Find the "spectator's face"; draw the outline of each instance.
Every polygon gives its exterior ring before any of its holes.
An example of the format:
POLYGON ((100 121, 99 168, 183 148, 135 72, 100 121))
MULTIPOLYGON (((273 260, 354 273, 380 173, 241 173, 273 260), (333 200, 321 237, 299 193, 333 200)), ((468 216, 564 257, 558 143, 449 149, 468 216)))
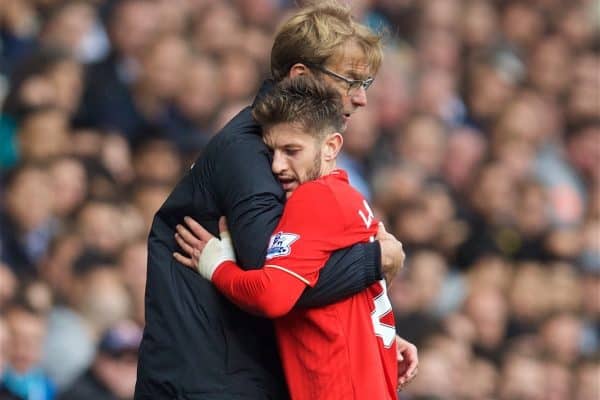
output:
MULTIPOLYGON (((2 309, 13 297, 16 293, 18 281, 12 270, 9 266, 1 262, 0 263, 0 309, 2 309)), ((0 360, 1 358, 2 351, 1 349, 2 345, 0 344, 0 360)), ((2 324, 0 319, 0 331, 2 330, 2 324)), ((2 337, 2 332, 0 332, 0 342, 2 337)), ((1 364, 0 366, 0 372, 1 370, 1 364)))
POLYGON ((156 140, 147 144, 135 154, 133 164, 136 178, 156 182, 167 183, 174 184, 180 175, 181 161, 176 150, 170 142, 160 140, 156 140))
POLYGON ((478 180, 475 182, 472 200, 476 209, 484 215, 489 222, 493 222, 502 223, 512 219, 515 210, 516 192, 514 186, 514 180, 509 171, 505 166, 498 164, 491 164, 484 168, 478 180))
POLYGON ((498 22, 496 13, 490 1, 488 0, 476 1, 466 3, 463 13, 463 17, 461 26, 465 43, 470 46, 475 47, 479 47, 487 45, 491 43, 496 35, 498 22))
POLYGON ((452 73, 438 68, 429 70, 423 74, 419 80, 417 87, 417 97, 415 100, 418 111, 433 115, 443 119, 447 114, 453 100, 455 99, 455 81, 452 73))
POLYGON ((231 102, 249 99, 254 95, 258 82, 259 72, 256 64, 249 54, 241 52, 229 52, 221 64, 220 70, 222 75, 221 86, 221 92, 224 100, 231 102))
POLYGON ((574 48, 580 48, 589 43, 592 39, 594 35, 595 29, 592 22, 593 18, 589 18, 589 14, 585 2, 572 7, 565 12, 561 17, 559 25, 562 34, 574 48))
POLYGON ((200 15, 202 19, 195 24, 192 41, 194 47, 201 51, 213 55, 221 55, 236 48, 239 43, 243 42, 242 34, 243 34, 241 19, 236 10, 225 2, 218 2, 200 15))
POLYGON ((411 257, 409 266, 410 274, 409 274, 411 283, 416 289, 421 309, 426 310, 433 309, 438 296, 447 271, 447 267, 443 258, 437 253, 424 251, 416 253, 411 257))
POLYGON ((480 358, 471 363, 471 367, 467 374, 470 378, 467 383, 468 387, 468 394, 470 394, 471 398, 484 399, 492 399, 496 390, 498 379, 498 372, 492 363, 480 358))
POLYGON ((135 387, 137 372, 137 355, 134 353, 123 353, 125 354, 112 355, 100 354, 97 358, 93 366, 94 374, 108 389, 116 398, 127 399, 133 398, 135 387))
POLYGON ((593 117, 600 117, 600 111, 597 100, 597 94, 600 89, 600 76, 597 72, 600 68, 600 57, 594 55, 590 53, 585 53, 575 60, 573 74, 574 79, 570 85, 570 90, 566 108, 569 117, 574 120, 578 118, 593 117))
POLYGON ((90 4, 83 2, 77 2, 71 4, 65 8, 51 20, 50 20, 46 30, 42 36, 42 39, 47 41, 51 45, 63 47, 75 54, 81 49, 81 45, 83 40, 93 27, 95 17, 93 8, 90 4))
POLYGON ((140 212, 143 222, 144 227, 148 233, 149 232, 154 216, 154 215, 169 195, 173 187, 169 184, 167 185, 145 186, 138 189, 135 194, 133 200, 136 207, 140 212))
POLYGON ((573 165, 581 171, 587 177, 593 182, 600 183, 600 174, 598 166, 600 162, 600 124, 595 124, 597 125, 588 127, 576 133, 574 137, 570 138, 568 144, 569 159, 573 165))
POLYGON ((546 288, 546 277, 540 266, 536 264, 528 264, 522 266, 515 274, 509 295, 511 313, 518 321, 536 322, 548 309, 548 298, 546 288))
POLYGON ((549 221, 547 213, 546 204, 548 204, 545 188, 534 184, 530 184, 520 193, 517 210, 517 221, 519 228, 524 234, 533 236, 541 234, 549 225, 549 221))
POLYGON ((99 334, 103 332, 118 321, 127 318, 130 314, 131 308, 131 298, 117 270, 117 266, 111 265, 99 266, 94 270, 88 273, 78 281, 78 298, 75 305, 83 317, 89 324, 92 330, 95 334, 99 334))
POLYGON ((580 310, 582 300, 581 293, 581 285, 574 266, 566 263, 557 263, 549 270, 548 283, 547 287, 550 306, 553 311, 574 312, 580 310))
POLYGON ((198 59, 192 61, 185 72, 185 85, 182 85, 177 97, 178 105, 186 115, 196 121, 204 123, 211 118, 218 106, 221 100, 220 85, 221 76, 216 64, 207 59, 198 59))
POLYGON ((547 321, 541 328, 541 336, 544 348, 547 353, 557 361, 570 365, 579 357, 579 345, 582 332, 582 324, 580 319, 574 315, 568 314, 562 314, 547 321))
POLYGON ((498 256, 496 257, 483 257, 477 260, 470 268, 468 276, 469 280, 469 284, 473 287, 488 287, 498 289, 503 292, 509 287, 511 278, 511 266, 502 258, 498 256))
POLYGON ((460 66, 459 47, 460 43, 457 36, 453 33, 439 30, 438 31, 424 32, 418 47, 420 62, 424 65, 448 71, 456 71, 460 66))
POLYGON ((544 21, 539 11, 535 9, 533 5, 527 2, 516 2, 506 7, 502 16, 502 29, 509 41, 521 47, 526 48, 536 42, 539 38, 543 31, 544 25, 544 21))
POLYGON ((544 398, 547 400, 560 400, 570 398, 570 396, 573 392, 572 383, 573 377, 568 368, 559 363, 549 362, 544 364, 544 371, 546 384, 545 389, 546 393, 544 398))
POLYGON ((74 235, 61 237, 51 248, 51 251, 44 261, 43 268, 41 269, 43 278, 49 284, 52 289, 59 297, 68 298, 69 293, 72 289, 72 275, 73 263, 82 250, 82 244, 80 239, 74 235))
POLYGON ((455 0, 432 0, 423 4, 423 23, 427 28, 429 30, 436 30, 449 32, 453 31, 458 27, 461 10, 460 2, 455 0))
POLYGON ((119 224, 119 214, 116 208, 112 205, 100 203, 87 203, 78 215, 77 224, 83 240, 86 245, 107 254, 114 254, 121 244, 122 240, 121 230, 119 224))
POLYGON ((598 320, 600 317, 600 277, 598 273, 594 274, 590 274, 582 278, 582 291, 583 309, 585 313, 589 318, 598 320))
POLYGON ((575 400, 596 400, 600 391, 600 363, 596 362, 590 362, 582 365, 577 371, 575 387, 575 400))
MULTIPOLYGON (((372 73, 366 59, 364 52, 358 44, 353 41, 349 41, 340 48, 338 52, 327 61, 324 66, 325 68, 349 79, 366 79, 372 76, 372 73)), ((346 123, 351 119, 352 114, 362 107, 367 106, 367 92, 362 88, 351 91, 348 90, 348 84, 339 79, 331 76, 327 74, 321 73, 322 78, 333 87, 337 89, 342 97, 344 114, 346 123)))
POLYGON ((47 173, 38 169, 33 168, 22 171, 6 192, 6 202, 5 206, 9 214, 16 222, 20 229, 25 233, 38 228, 49 220, 52 214, 53 202, 52 192, 47 173))
POLYGON ((74 113, 78 108, 83 86, 83 70, 82 65, 73 60, 65 60, 55 66, 47 75, 48 78, 55 88, 56 97, 53 100, 55 105, 64 110, 70 113, 74 113))
POLYGON ((54 194, 54 209, 56 214, 62 217, 68 216, 80 206, 86 197, 87 191, 87 181, 86 172, 82 164, 75 159, 64 158, 53 163, 50 169, 50 175, 52 187, 54 194))
POLYGON ((554 37, 543 41, 537 46, 532 56, 529 69, 529 76, 535 86, 543 93, 552 96, 558 96, 563 95, 570 78, 571 68, 571 58, 567 44, 561 37, 554 37))
POLYGON ((545 399, 544 394, 545 383, 543 366, 540 362, 533 358, 518 356, 508 357, 503 366, 499 399, 503 400, 516 399, 537 400, 541 400, 545 399))
POLYGON ((471 89, 468 94, 469 107, 474 116, 482 120, 489 120, 494 118, 502 110, 514 91, 514 83, 509 80, 499 70, 487 65, 478 65, 474 70, 469 78, 473 80, 471 89))
POLYGON ((440 171, 444 155, 446 140, 445 133, 441 124, 431 117, 424 116, 415 118, 409 122, 404 131, 400 132, 397 144, 397 152, 403 159, 413 163, 424 169, 429 175, 433 176, 437 175, 440 171))
POLYGON ((500 291, 492 288, 486 288, 471 294, 467 301, 465 310, 467 314, 473 321, 477 332, 477 340, 479 344, 488 349, 496 349, 501 343, 504 338, 508 314, 507 313, 506 301, 500 291))
POLYGON ((319 139, 305 132, 303 128, 297 124, 283 123, 272 126, 263 133, 264 141, 273 153, 272 170, 275 175, 281 184, 288 198, 299 185, 305 182, 317 179, 322 173, 322 145, 319 139))
POLYGON ((170 99, 175 97, 183 82, 182 80, 184 72, 187 68, 189 60, 189 55, 186 44, 182 39, 176 36, 169 36, 159 40, 152 48, 150 52, 144 58, 142 70, 141 83, 147 90, 162 99, 170 99))
POLYGON ((393 129, 408 117, 412 106, 412 102, 410 84, 411 80, 408 65, 413 59, 403 60, 398 53, 390 52, 386 52, 376 79, 369 91, 369 95, 375 105, 373 108, 377 114, 378 122, 379 126, 383 129, 393 129))
POLYGON ((370 108, 361 111, 352 117, 352 123, 348 125, 343 135, 344 137, 344 151, 358 159, 362 159, 370 154, 378 137, 377 125, 375 119, 375 108, 370 108))
POLYGON ((452 186, 457 189, 464 188, 471 180, 474 172, 485 156, 486 148, 486 142, 482 135, 475 131, 464 129, 455 131, 449 136, 444 159, 443 171, 446 181, 452 186))
POLYGON ((110 25, 110 31, 112 43, 118 52, 123 56, 139 58, 146 47, 153 39, 159 28, 158 15, 152 3, 142 0, 126 1, 123 5, 118 5, 110 25))
POLYGON ((67 116, 64 112, 57 110, 45 110, 31 115, 24 120, 18 135, 21 152, 24 160, 44 161, 50 157, 64 154, 68 151, 69 145, 68 120, 67 116))
POLYGON ((8 313, 6 319, 10 337, 8 352, 8 360, 10 365, 19 373, 24 373, 37 366, 41 359, 44 339, 46 332, 46 325, 43 318, 19 309, 15 309, 8 313))
POLYGON ((416 397, 421 396, 425 397, 430 396, 437 398, 453 398, 456 394, 454 382, 451 381, 452 373, 452 366, 450 360, 442 353, 436 350, 427 349, 419 354, 419 372, 413 382, 406 387, 406 392, 412 394, 416 397))

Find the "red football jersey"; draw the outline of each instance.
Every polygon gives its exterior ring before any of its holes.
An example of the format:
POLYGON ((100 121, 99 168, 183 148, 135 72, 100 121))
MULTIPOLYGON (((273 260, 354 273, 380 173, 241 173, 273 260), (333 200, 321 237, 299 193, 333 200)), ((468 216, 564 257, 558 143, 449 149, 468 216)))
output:
MULTIPOLYGON (((391 305, 387 296, 385 282, 381 281, 347 299, 324 307, 309 309, 293 309, 289 314, 275 320, 277 338, 292 400, 357 399, 392 400, 397 398, 397 365, 394 320, 391 305)), ((320 271, 332 252, 359 242, 373 240, 378 228, 378 223, 365 199, 349 185, 347 174, 341 170, 335 170, 332 174, 301 185, 288 200, 281 220, 271 239, 265 267, 281 269, 310 286, 316 283, 320 271)))

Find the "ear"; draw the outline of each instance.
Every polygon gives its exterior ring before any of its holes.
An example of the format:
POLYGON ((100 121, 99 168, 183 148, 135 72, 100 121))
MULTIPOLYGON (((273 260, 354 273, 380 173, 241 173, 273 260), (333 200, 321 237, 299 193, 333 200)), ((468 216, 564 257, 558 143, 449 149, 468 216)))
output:
POLYGON ((343 137, 340 133, 336 132, 331 134, 324 140, 322 149, 323 159, 326 161, 332 161, 336 159, 343 146, 343 137))
POLYGON ((310 69, 304 64, 300 63, 293 64, 289 71, 288 77, 293 78, 300 75, 306 75, 311 73, 310 69))

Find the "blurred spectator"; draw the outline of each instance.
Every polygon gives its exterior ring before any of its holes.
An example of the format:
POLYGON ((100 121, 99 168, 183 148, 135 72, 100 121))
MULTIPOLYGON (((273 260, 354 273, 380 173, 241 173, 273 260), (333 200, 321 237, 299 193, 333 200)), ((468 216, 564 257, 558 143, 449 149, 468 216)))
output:
MULTIPOLYGON (((529 400, 552 399, 597 400, 600 396, 600 153, 600 15, 595 1, 521 0, 357 0, 350 3, 355 16, 385 36, 385 57, 369 96, 371 106, 357 114, 347 132, 339 166, 349 171, 351 182, 369 198, 376 214, 403 243, 408 265, 389 289, 400 332, 420 344, 421 370, 416 380, 399 394, 401 399, 529 400), (472 378, 455 380, 457 374, 472 378)), ((96 349, 105 329, 124 318, 143 325, 147 233, 155 213, 184 172, 199 157, 211 136, 249 101, 259 82, 269 75, 270 40, 277 26, 298 2, 267 0, 8 0, 0 3, 0 371, 14 371, 9 332, 16 326, 32 328, 31 365, 37 367, 26 378, 41 383, 47 374, 62 391, 87 371, 69 393, 89 398, 85 391, 100 389, 109 398, 128 397, 135 354, 128 349, 121 363, 103 349, 96 359, 96 349), (21 297, 37 311, 18 311, 21 297)))
POLYGON ((142 333, 141 329, 131 321, 122 320, 106 330, 99 342, 96 355, 90 367, 59 396, 59 400, 86 400, 90 399, 109 400, 129 399, 133 397, 137 368, 137 351, 141 341, 142 333))
POLYGON ((68 151, 69 136, 68 125, 68 114, 58 108, 52 107, 44 107, 33 109, 23 116, 17 133, 19 144, 19 148, 23 162, 34 161, 34 162, 47 161, 50 157, 65 155, 68 151))
POLYGON ((73 263, 69 291, 61 303, 55 305, 49 314, 48 322, 48 337, 45 344, 45 352, 43 364, 61 389, 69 385, 90 363, 94 355, 95 345, 104 330, 120 319, 128 317, 130 310, 130 299, 124 284, 120 279, 114 259, 93 251, 82 251, 73 263))
POLYGON ((45 23, 40 36, 45 46, 52 46, 64 48, 79 60, 84 63, 96 61, 105 55, 108 50, 109 43, 106 34, 97 20, 96 10, 91 2, 77 0, 73 1, 60 2, 49 8, 45 23))
POLYGON ((377 140, 377 128, 375 112, 373 108, 368 108, 356 113, 353 117, 353 123, 349 125, 343 135, 344 139, 344 146, 337 160, 337 166, 347 171, 351 185, 358 189, 367 200, 371 201, 371 190, 368 181, 370 174, 372 163, 370 158, 377 140))
POLYGON ((54 385, 40 367, 44 340, 46 333, 46 317, 34 308, 24 299, 11 304, 8 308, 6 314, 6 321, 9 333, 7 365, 3 373, 0 383, 0 396, 8 393, 18 399, 28 399, 35 398, 45 400, 54 400, 56 390, 54 385))
POLYGON ((37 265, 46 251, 54 230, 53 208, 51 190, 47 172, 39 166, 32 164, 23 164, 10 172, 6 179, 6 189, 4 206, 2 212, 2 224, 0 228, 0 255, 5 262, 19 278, 35 276, 37 272, 37 265))

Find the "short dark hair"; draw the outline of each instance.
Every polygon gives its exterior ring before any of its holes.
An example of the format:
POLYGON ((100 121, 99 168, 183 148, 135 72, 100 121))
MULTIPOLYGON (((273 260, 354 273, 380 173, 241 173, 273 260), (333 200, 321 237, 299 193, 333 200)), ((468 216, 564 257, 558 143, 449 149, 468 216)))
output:
POLYGON ((292 78, 286 78, 276 86, 273 90, 258 101, 255 105, 252 113, 255 120, 265 128, 280 123, 292 123, 301 125, 303 129, 307 133, 321 138, 330 133, 342 131, 344 125, 343 108, 340 94, 334 89, 310 76, 303 75, 292 78))

